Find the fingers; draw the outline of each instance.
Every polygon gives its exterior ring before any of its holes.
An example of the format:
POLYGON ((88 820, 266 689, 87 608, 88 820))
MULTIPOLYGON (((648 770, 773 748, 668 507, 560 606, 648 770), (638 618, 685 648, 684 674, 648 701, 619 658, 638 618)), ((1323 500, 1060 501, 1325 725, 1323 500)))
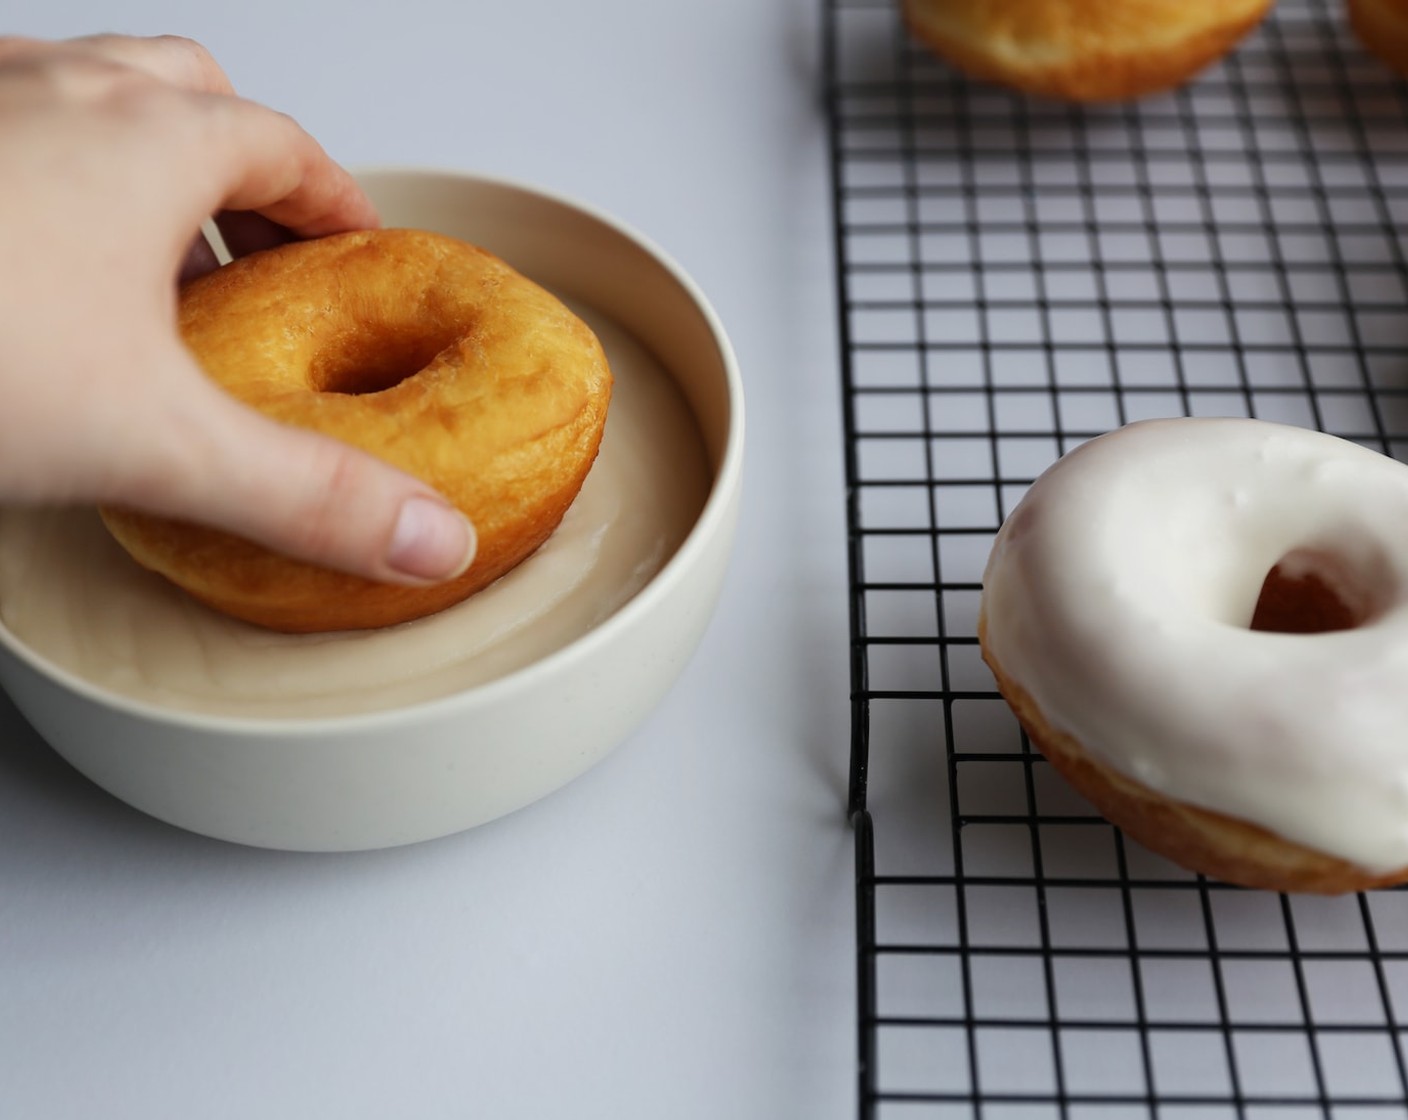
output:
POLYGON ((206 174, 205 215, 221 210, 253 210, 297 236, 312 237, 379 225, 375 209, 357 183, 291 118, 235 96, 228 77, 205 48, 191 40, 173 36, 146 38, 96 36, 54 43, 15 38, 0 38, 0 61, 28 60, 64 82, 78 101, 96 103, 111 99, 116 92, 132 93, 134 83, 149 83, 148 92, 167 90, 171 96, 123 100, 128 112, 140 106, 151 115, 140 121, 144 134, 178 137, 180 167, 206 174))
POLYGON ((254 211, 298 236, 315 237, 353 229, 373 228, 380 223, 373 205, 349 173, 329 158, 317 142, 290 118, 239 98, 214 97, 206 99, 208 159, 220 197, 215 208, 233 211, 254 211))
POLYGON ((373 206, 349 174, 290 118, 232 95, 229 79, 205 50, 187 39, 102 37, 59 44, 0 38, 0 74, 9 74, 8 103, 22 109, 2 123, 25 143, 8 145, 5 185, 23 219, 1 231, 47 248, 33 256, 42 263, 72 241, 102 245, 84 257, 82 269, 54 267, 66 280, 48 284, 44 270, 16 263, 35 307, 3 320, 13 355, 34 344, 33 368, 54 368, 49 392, 12 423, 0 452, 0 482, 10 496, 41 500, 100 500, 217 526, 304 560, 381 580, 412 583, 446 579, 467 566, 475 546, 473 529, 429 487, 360 451, 328 438, 278 425, 233 400, 205 378, 175 338, 170 282, 198 224, 214 213, 235 209, 264 215, 225 222, 239 252, 282 235, 315 236, 379 224, 373 206), (49 310, 66 323, 76 305, 83 320, 107 323, 107 332, 33 330, 49 310), (50 403, 75 438, 56 442, 42 423, 50 403), (103 336, 106 346, 89 345, 88 332, 103 336), (20 159, 30 149, 56 157, 20 159), (6 474, 4 453, 17 465, 6 474))
POLYGON ((250 412, 232 416, 223 439, 212 441, 201 464, 209 475, 201 483, 199 508, 186 512, 302 560, 384 581, 416 584, 451 578, 464 570, 472 560, 475 538, 468 521, 428 487, 360 451, 335 440, 283 426, 250 412))
POLYGON ((13 36, 0 36, 0 62, 23 60, 65 60, 107 64, 117 71, 131 71, 175 88, 204 93, 233 94, 234 90, 228 77, 213 57, 201 44, 186 38, 168 35, 143 38, 117 35, 94 35, 57 41, 51 41, 13 36))
POLYGON ((84 52, 141 72, 161 82, 180 88, 204 93, 233 94, 234 90, 229 78, 206 48, 192 39, 169 35, 142 38, 116 35, 94 35, 66 41, 61 47, 84 52))
POLYGON ((467 569, 477 542, 470 522, 430 487, 365 453, 336 440, 269 420, 203 382, 193 394, 190 409, 200 424, 162 425, 170 435, 165 446, 152 451, 162 461, 128 474, 128 483, 108 500, 162 515, 218 527, 304 561, 390 583, 421 584, 452 578, 467 569))

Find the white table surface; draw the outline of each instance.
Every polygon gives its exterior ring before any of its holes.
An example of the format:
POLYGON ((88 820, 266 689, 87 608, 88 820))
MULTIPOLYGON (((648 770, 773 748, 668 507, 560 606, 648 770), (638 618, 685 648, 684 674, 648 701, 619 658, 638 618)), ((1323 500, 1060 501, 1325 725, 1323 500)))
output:
POLYGON ((70 771, 0 698, 0 1117, 42 1117, 842 1117, 854 1114, 852 859, 843 806, 847 737, 843 520, 829 222, 815 5, 808 0, 725 0, 684 6, 647 0, 523 4, 406 0, 393 4, 73 0, 61 6, 2 0, 0 29, 50 37, 99 30, 192 35, 211 47, 243 93, 294 114, 344 163, 442 166, 515 178, 578 197, 629 222, 673 254, 710 296, 734 340, 747 385, 750 445, 738 551, 713 627, 680 682, 652 719, 603 765, 539 805, 463 836, 382 853, 313 857, 256 851, 184 834, 124 807, 70 771))

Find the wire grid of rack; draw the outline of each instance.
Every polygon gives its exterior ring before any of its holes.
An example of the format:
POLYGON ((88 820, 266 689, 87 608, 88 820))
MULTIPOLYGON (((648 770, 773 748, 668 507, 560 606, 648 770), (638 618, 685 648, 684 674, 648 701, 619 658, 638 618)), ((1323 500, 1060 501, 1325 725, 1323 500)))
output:
POLYGON ((1339 9, 1321 0, 1284 0, 1255 36, 1187 88, 1133 105, 1084 109, 1031 99, 962 79, 907 36, 892 0, 826 0, 825 25, 841 330, 851 582, 853 713, 851 809, 857 843, 860 1115, 905 1120, 927 1117, 1334 1117, 1408 1115, 1408 894, 1393 891, 1330 899, 1238 891, 1184 872, 1125 839, 1064 786, 1026 742, 978 657, 976 618, 982 566, 996 528, 1033 477, 1078 442, 1132 419, 1169 415, 1249 415, 1321 428, 1403 458, 1408 450, 1408 270, 1398 226, 1408 219, 1408 89, 1359 48, 1339 9))

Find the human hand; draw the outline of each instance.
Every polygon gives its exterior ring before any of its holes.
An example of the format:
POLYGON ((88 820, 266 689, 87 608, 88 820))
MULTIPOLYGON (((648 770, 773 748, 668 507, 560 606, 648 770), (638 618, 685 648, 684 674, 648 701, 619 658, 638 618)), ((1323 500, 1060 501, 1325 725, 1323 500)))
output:
POLYGON ((457 575, 473 557, 474 535, 468 521, 425 484, 340 441, 275 423, 230 397, 203 374, 178 337, 175 282, 200 223, 215 212, 233 213, 245 231, 266 219, 304 238, 376 225, 375 209, 354 182, 293 120, 235 96, 227 77, 202 46, 177 38, 137 39, 106 36, 58 43, 0 38, 0 400, 0 500, 30 503, 101 502, 213 525, 308 561, 391 582, 425 582, 457 575))

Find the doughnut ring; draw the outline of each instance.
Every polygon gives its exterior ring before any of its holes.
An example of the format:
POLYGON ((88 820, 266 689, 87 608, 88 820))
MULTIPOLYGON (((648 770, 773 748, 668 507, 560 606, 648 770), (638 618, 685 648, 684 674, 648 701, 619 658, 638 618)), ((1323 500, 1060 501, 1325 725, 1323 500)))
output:
POLYGON ((578 492, 597 454, 613 382, 603 351, 590 329, 554 297, 489 253, 448 236, 409 229, 347 233, 252 254, 193 281, 180 293, 179 324, 183 339, 210 377, 232 395, 278 421, 316 430, 364 449, 434 487, 474 523, 479 544, 472 565, 456 579, 427 586, 400 586, 336 572, 281 555, 220 530, 117 508, 101 510, 108 530, 135 559, 219 611, 264 627, 296 633, 389 626, 440 610, 480 590, 526 558, 552 533, 578 492))
POLYGON ((1078 101, 1115 101, 1135 98, 1178 86, 1228 52, 1265 17, 1272 0, 903 0, 904 17, 914 36, 961 70, 977 78, 993 81, 1036 95, 1078 101))
POLYGON ((985 570, 979 626, 982 654, 1031 741, 1100 812, 1137 841, 1188 868, 1237 884, 1278 890, 1339 893, 1408 880, 1408 535, 1408 465, 1324 433, 1245 419, 1183 419, 1137 423, 1087 442, 1061 459, 1037 480, 1001 527, 985 570))

